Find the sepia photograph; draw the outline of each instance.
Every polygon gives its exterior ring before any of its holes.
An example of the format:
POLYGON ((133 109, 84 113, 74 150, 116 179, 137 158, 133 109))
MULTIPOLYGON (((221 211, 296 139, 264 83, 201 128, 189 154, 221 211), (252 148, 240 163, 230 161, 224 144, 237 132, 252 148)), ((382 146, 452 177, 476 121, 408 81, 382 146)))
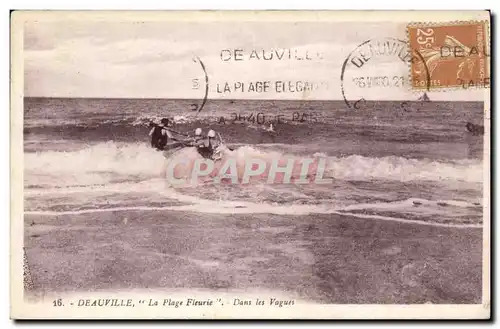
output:
POLYGON ((86 12, 14 11, 11 16, 12 39, 11 48, 12 246, 11 317, 20 318, 480 318, 489 318, 490 134, 490 15, 489 11, 399 12, 251 12, 86 12), (350 307, 368 307, 361 313, 350 307))

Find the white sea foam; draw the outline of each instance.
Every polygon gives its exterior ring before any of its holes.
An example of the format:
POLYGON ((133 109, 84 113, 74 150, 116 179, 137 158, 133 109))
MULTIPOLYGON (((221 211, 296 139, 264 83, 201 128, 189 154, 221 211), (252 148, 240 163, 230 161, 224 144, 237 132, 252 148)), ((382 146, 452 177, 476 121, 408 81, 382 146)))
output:
MULTIPOLYGON (((48 151, 33 153, 26 153, 24 161, 27 185, 56 186, 72 186, 82 184, 88 185, 97 184, 106 184, 129 179, 137 181, 161 177, 165 168, 165 160, 161 152, 156 152, 146 145, 142 144, 126 144, 120 145, 113 142, 96 144, 77 151, 48 151)), ((441 162, 423 159, 408 159, 400 157, 390 157, 374 158, 355 155, 344 157, 327 157, 327 169, 325 176, 339 180, 365 181, 370 180, 385 180, 406 182, 411 181, 468 182, 475 183, 482 182, 483 178, 481 162, 470 160, 459 162, 441 162)), ((230 156, 236 158, 239 164, 249 159, 258 158, 270 162, 274 159, 300 158, 289 156, 276 151, 264 151, 254 147, 244 146, 232 151, 230 156)), ((194 159, 200 157, 193 148, 180 150, 173 158, 194 159)), ((322 157, 326 154, 315 154, 314 157, 322 157)))
MULTIPOLYGON (((55 201, 49 209, 37 206, 26 214, 48 215, 81 214, 96 212, 131 211, 177 211, 222 214, 255 214, 262 213, 280 215, 338 214, 366 218, 398 221, 418 224, 457 227, 480 227, 480 224, 448 223, 431 223, 417 218, 438 218, 454 216, 477 216, 478 202, 458 200, 429 200, 412 198, 393 202, 377 202, 361 204, 341 198, 332 197, 319 204, 299 204, 296 199, 315 199, 314 195, 300 189, 287 189, 287 194, 297 196, 288 198, 284 204, 267 202, 253 198, 238 198, 234 200, 208 200, 198 193, 191 195, 183 190, 169 187, 162 176, 165 168, 165 159, 161 152, 157 152, 142 144, 118 144, 111 142, 95 145, 78 151, 64 152, 49 151, 25 154, 25 197, 55 201), (92 195, 101 197, 123 195, 127 198, 131 193, 149 193, 154 196, 155 206, 149 206, 145 203, 128 205, 118 203, 105 209, 97 209, 100 205, 92 203, 92 195), (183 205, 162 205, 162 199, 181 201, 183 205), (81 200, 87 200, 86 209, 81 209, 81 200), (70 210, 72 201, 78 209, 70 210), (64 209, 58 210, 58 206, 64 203, 64 209), (78 197, 80 192, 86 197, 78 197), (68 199, 62 200, 61 195, 68 199)), ((337 180, 434 181, 449 181, 482 182, 480 162, 469 160, 450 162, 408 159, 397 157, 371 158, 354 155, 342 158, 327 157, 328 175, 337 180)), ((263 150, 256 147, 243 146, 228 154, 240 163, 249 158, 259 158, 269 162, 275 159, 293 158, 277 151, 263 150)), ((266 188, 265 182, 258 182, 251 186, 259 193, 283 195, 282 191, 270 185, 266 188)), ((195 149, 187 148, 177 152, 173 157, 191 160, 200 158, 195 149)), ((314 154, 313 157, 325 157, 327 154, 314 154)))

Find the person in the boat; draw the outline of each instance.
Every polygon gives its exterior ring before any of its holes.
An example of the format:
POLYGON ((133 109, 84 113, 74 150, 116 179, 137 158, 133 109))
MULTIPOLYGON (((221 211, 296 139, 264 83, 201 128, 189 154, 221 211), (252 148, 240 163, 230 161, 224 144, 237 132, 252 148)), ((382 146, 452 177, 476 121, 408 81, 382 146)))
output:
POLYGON ((204 138, 202 135, 202 128, 196 128, 193 137, 189 137, 189 142, 188 144, 194 147, 198 147, 205 143, 204 138))
POLYGON ((202 131, 202 129, 198 127, 198 128, 195 129, 195 132, 193 140, 193 144, 196 145, 201 141, 203 140, 202 131))
POLYGON ((170 121, 166 118, 162 118, 159 124, 151 123, 150 125, 152 128, 149 134, 151 138, 151 146, 156 149, 162 151, 164 150, 169 140, 178 141, 173 135, 171 131, 168 128, 170 121))
POLYGON ((208 133, 206 138, 198 142, 196 146, 198 153, 205 158, 212 158, 215 151, 219 144, 217 140, 216 139, 216 134, 214 130, 210 130, 208 133))

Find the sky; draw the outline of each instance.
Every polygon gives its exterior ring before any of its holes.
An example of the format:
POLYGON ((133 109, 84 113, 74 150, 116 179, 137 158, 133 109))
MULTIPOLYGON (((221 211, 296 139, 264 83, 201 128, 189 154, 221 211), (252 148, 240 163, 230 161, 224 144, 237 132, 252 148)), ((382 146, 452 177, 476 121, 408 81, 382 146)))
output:
MULTIPOLYGON (((205 74, 200 63, 192 59, 198 57, 203 62, 209 79, 209 99, 324 99, 339 100, 344 97, 389 100, 397 99, 412 100, 418 98, 423 92, 412 92, 408 86, 409 66, 394 56, 375 58, 358 70, 351 64, 347 65, 342 84, 341 75, 343 62, 361 44, 368 40, 406 39, 405 24, 400 22, 363 22, 301 21, 297 22, 247 21, 147 21, 27 20, 24 25, 24 96, 34 97, 173 98, 203 98, 205 93, 205 74), (385 77, 392 81, 404 79, 407 87, 393 85, 361 88, 355 82, 362 78, 385 77), (298 92, 289 90, 278 92, 276 88, 290 85, 294 88, 303 86, 306 81, 315 86, 315 90, 298 92), (259 92, 254 87, 263 86, 267 80, 267 90, 259 92), (273 60, 263 60, 262 55, 269 57, 273 52, 273 60), (198 88, 194 87, 193 79, 198 79, 198 88), (234 59, 235 49, 239 60, 234 59)), ((439 100, 482 100, 485 94, 480 90, 429 92, 429 98, 439 100)))

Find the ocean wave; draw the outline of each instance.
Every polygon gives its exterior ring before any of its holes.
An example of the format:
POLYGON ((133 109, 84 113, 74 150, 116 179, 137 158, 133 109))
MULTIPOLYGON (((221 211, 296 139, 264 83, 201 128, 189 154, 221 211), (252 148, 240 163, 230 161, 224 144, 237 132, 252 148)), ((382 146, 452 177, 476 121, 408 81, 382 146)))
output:
MULTIPOLYGON (((152 149, 144 144, 105 142, 74 151, 44 151, 33 153, 26 153, 24 158, 26 178, 26 184, 36 186, 70 186, 114 183, 118 181, 142 181, 148 179, 161 177, 164 172, 166 164, 163 154, 152 149)), ((325 157, 327 154, 314 154, 309 157, 316 160, 322 158, 326 159, 326 168, 324 177, 340 180, 364 181, 371 180, 392 180, 404 182, 411 181, 433 181, 437 182, 456 181, 475 183, 480 183, 483 179, 482 163, 478 160, 468 160, 449 162, 441 162, 424 159, 410 159, 393 156, 376 158, 354 155, 343 157, 325 157)), ((237 159, 239 169, 244 166, 247 160, 259 158, 268 163, 275 159, 282 161, 289 159, 300 161, 306 157, 294 156, 270 149, 263 150, 253 146, 242 146, 233 151, 226 152, 226 158, 231 157, 237 159)), ((179 151, 170 159, 189 159, 194 160, 200 157, 194 148, 187 148, 179 151)))
POLYGON ((26 178, 25 182, 31 185, 44 186, 68 186, 107 184, 127 180, 141 181, 157 177, 161 175, 164 162, 164 158, 160 152, 156 152, 146 145, 142 144, 121 144, 113 142, 107 142, 94 145, 75 151, 44 151, 33 153, 26 153, 24 158, 26 178))
POLYGON ((352 155, 341 158, 329 158, 328 172, 330 176, 339 179, 367 180, 370 179, 383 179, 403 181, 458 181, 476 183, 482 182, 483 178, 483 170, 481 161, 475 160, 441 162, 427 159, 409 159, 401 157, 393 156, 373 158, 357 155, 352 155))

